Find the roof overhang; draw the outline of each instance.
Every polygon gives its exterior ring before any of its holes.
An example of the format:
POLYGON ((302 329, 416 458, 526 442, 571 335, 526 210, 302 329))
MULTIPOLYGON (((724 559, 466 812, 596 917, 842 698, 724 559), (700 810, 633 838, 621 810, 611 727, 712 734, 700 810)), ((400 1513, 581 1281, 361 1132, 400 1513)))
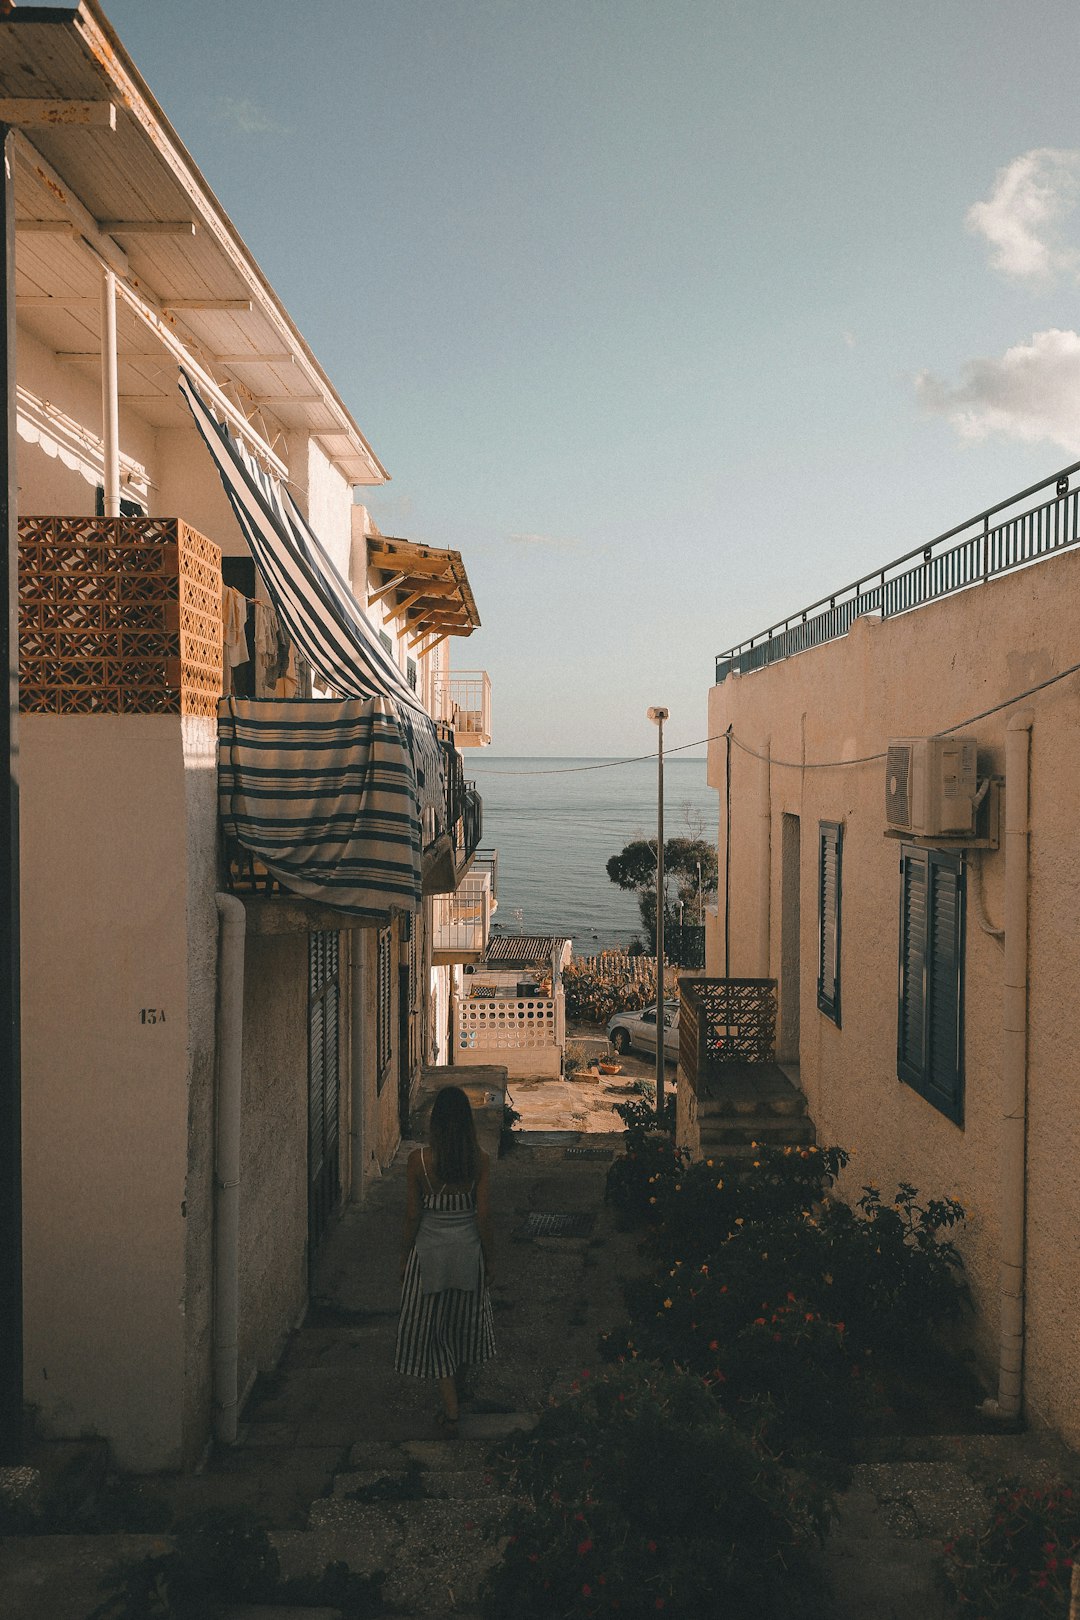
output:
POLYGON ((460 552, 381 535, 368 537, 368 565, 378 576, 369 593, 369 603, 386 602, 385 615, 395 620, 413 645, 428 637, 438 640, 450 635, 467 636, 481 624, 460 552))
POLYGON ((186 411, 176 386, 177 360, 185 360, 195 377, 229 403, 232 426, 248 423, 246 436, 255 449, 281 450, 288 433, 309 432, 349 484, 382 484, 389 477, 125 51, 95 0, 83 0, 75 9, 20 6, 0 19, 0 116, 16 128, 16 297, 19 323, 66 364, 94 373, 101 364, 101 269, 113 270, 120 296, 117 325, 121 409, 129 408, 157 428, 181 425, 186 411))

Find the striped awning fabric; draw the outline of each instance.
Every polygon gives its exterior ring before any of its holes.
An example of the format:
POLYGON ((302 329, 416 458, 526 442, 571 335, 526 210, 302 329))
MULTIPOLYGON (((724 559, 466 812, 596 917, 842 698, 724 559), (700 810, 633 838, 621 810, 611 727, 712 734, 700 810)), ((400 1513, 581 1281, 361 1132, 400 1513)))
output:
POLYGON ((267 701, 225 698, 219 709, 219 806, 224 832, 250 850, 286 888, 301 896, 342 911, 369 917, 418 908, 421 896, 421 841, 415 766, 409 739, 394 701, 383 696, 366 699, 267 701))
POLYGON ((208 408, 188 376, 181 370, 179 386, 218 469, 229 501, 282 621, 300 652, 331 691, 347 698, 390 700, 396 707, 398 724, 414 761, 421 809, 433 809, 439 831, 445 823, 446 789, 442 753, 433 722, 392 658, 384 651, 376 631, 288 491, 258 465, 208 408))

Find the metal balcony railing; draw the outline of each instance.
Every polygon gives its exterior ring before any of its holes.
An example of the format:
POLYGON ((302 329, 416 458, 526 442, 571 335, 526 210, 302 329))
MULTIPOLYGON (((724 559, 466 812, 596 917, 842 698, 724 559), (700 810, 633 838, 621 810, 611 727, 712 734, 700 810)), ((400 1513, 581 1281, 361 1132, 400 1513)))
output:
POLYGON ((435 718, 453 728, 455 744, 459 747, 485 746, 491 742, 491 692, 490 677, 486 671, 458 671, 437 677, 435 689, 435 718))
POLYGON ((1079 461, 955 527, 716 657, 716 683, 733 673, 748 673, 845 635, 856 618, 873 612, 887 619, 1077 544, 1080 539, 1080 488, 1070 489, 1070 477, 1080 469, 1079 461), (1010 511, 1052 486, 1055 494, 1022 511, 1010 511))
POLYGON ((459 867, 472 857, 480 841, 483 826, 482 801, 474 782, 465 779, 462 757, 450 741, 442 742, 447 784, 447 825, 454 848, 455 860, 459 867))
POLYGON ((436 963, 478 961, 482 959, 489 938, 492 904, 488 872, 477 873, 474 867, 453 893, 436 896, 433 904, 432 933, 433 957, 436 963))
POLYGON ((493 913, 497 909, 498 901, 498 851, 494 849, 476 849, 472 870, 476 874, 487 874, 491 898, 491 909, 493 913))

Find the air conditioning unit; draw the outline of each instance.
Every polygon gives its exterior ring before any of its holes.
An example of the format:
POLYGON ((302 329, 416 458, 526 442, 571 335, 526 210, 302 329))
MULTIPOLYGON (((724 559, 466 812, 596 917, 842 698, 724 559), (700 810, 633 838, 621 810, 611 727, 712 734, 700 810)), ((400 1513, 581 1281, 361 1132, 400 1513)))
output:
POLYGON ((887 826, 891 829, 926 837, 967 835, 974 831, 977 784, 977 740, 972 734, 890 740, 887 752, 885 793, 887 826))

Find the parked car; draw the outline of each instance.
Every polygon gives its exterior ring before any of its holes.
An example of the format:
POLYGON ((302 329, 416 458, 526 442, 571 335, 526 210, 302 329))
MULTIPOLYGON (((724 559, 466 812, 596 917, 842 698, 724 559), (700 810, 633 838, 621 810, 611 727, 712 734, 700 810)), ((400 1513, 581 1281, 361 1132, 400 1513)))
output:
MULTIPOLYGON (((632 1048, 655 1055, 657 1047, 657 1012, 656 1003, 645 1008, 617 1013, 608 1022, 606 1028, 609 1041, 616 1051, 623 1053, 632 1048)), ((665 1002, 663 1045, 665 1062, 677 1062, 679 1046, 679 1002, 665 1002)))

